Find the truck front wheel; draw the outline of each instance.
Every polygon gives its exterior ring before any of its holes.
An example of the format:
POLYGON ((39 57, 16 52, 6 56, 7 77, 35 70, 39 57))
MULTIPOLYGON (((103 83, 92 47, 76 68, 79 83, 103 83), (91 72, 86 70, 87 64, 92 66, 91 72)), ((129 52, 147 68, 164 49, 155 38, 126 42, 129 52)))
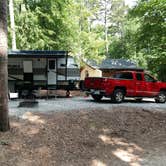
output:
POLYGON ((115 89, 111 98, 113 102, 118 103, 119 103, 123 102, 124 98, 124 94, 125 94, 123 90, 119 89, 116 89, 116 91, 115 89))
POLYGON ((165 103, 166 101, 166 92, 162 91, 161 91, 155 99, 156 103, 165 103))
POLYGON ((95 95, 93 94, 91 95, 94 100, 98 102, 101 101, 101 100, 103 96, 101 95, 95 95))

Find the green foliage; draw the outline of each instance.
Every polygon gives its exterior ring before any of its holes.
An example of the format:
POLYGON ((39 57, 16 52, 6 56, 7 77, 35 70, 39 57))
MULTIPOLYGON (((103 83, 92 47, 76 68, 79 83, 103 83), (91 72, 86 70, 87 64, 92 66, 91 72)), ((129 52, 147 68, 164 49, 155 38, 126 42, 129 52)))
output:
MULTIPOLYGON (((78 55, 78 58, 85 59, 93 58, 97 60, 100 60, 102 56, 101 50, 104 45, 104 43, 100 36, 95 33, 90 26, 91 26, 90 18, 93 17, 93 13, 96 9, 95 5, 96 1, 92 0, 86 2, 77 0, 38 0, 16 0, 14 5, 15 7, 15 20, 16 28, 17 48, 25 50, 27 49, 42 50, 67 50, 73 55, 78 55)), ((11 47, 11 38, 9 34, 9 47, 11 47)), ((10 33, 10 27, 9 30, 10 33)))
POLYGON ((71 30, 72 32, 71 25, 66 24, 69 23, 67 14, 66 10, 67 6, 67 1, 60 1, 48 0, 34 1, 30 0, 32 1, 24 1, 20 2, 20 1, 15 4, 15 11, 17 38, 17 45, 19 49, 36 49, 45 50, 56 49, 60 49, 67 48, 64 50, 68 50, 68 46, 71 41, 67 40, 67 42, 65 36, 70 36, 68 37, 72 37, 71 30), (16 9, 20 8, 20 10, 16 9))
POLYGON ((104 47, 104 40, 100 37, 99 33, 95 32, 95 30, 91 25, 92 23, 91 18, 95 17, 94 16, 95 7, 90 5, 95 4, 95 0, 90 0, 92 1, 86 1, 86 3, 83 3, 83 1, 75 3, 73 6, 74 10, 72 10, 72 18, 76 19, 74 21, 76 26, 77 32, 76 30, 77 35, 75 37, 75 42, 72 44, 76 44, 75 45, 72 50, 72 53, 76 55, 77 53, 78 57, 78 59, 86 61, 88 59, 92 59, 98 61, 99 61, 103 58, 103 54, 102 51, 104 47))
MULTIPOLYGON (((166 35, 166 5, 165 0, 139 0, 136 6, 127 14, 128 9, 123 0, 55 0, 14 0, 16 30, 17 48, 20 49, 53 50, 67 50, 78 60, 84 60, 91 59, 99 61, 105 57, 104 55, 108 47, 109 54, 105 54, 111 58, 121 58, 130 59, 136 61, 139 66, 146 68, 156 75, 159 79, 166 80, 166 35)), ((9 29, 9 49, 11 46, 10 28, 9 29)))
POLYGON ((131 12, 130 15, 135 18, 135 17, 139 18, 140 26, 136 34, 137 35, 136 42, 137 46, 138 44, 138 51, 144 52, 143 53, 148 65, 148 69, 157 74, 159 79, 164 80, 166 81, 164 72, 166 72, 166 35, 165 37, 166 31, 166 5, 165 0, 150 0, 148 1, 143 1, 138 4, 131 12))
POLYGON ((110 55, 115 58, 126 58, 131 59, 137 62, 139 66, 143 67, 150 71, 150 72, 161 80, 166 80, 166 75, 164 74, 166 71, 166 35, 165 37, 166 31, 166 24, 165 20, 166 16, 166 5, 165 1, 161 0, 150 0, 146 1, 140 1, 136 7, 131 10, 123 25, 123 31, 121 37, 117 36, 113 38, 109 49, 110 51, 110 55))
POLYGON ((112 42, 112 37, 119 36, 123 35, 122 34, 123 29, 123 25, 124 19, 126 14, 127 6, 125 6, 124 0, 100 0, 99 3, 98 11, 96 14, 97 21, 99 22, 100 26, 103 26, 103 33, 101 30, 100 34, 101 36, 105 41, 105 52, 106 56, 109 56, 111 54, 108 52, 108 48, 112 42))
POLYGON ((140 3, 131 13, 135 16, 139 17, 141 24, 140 28, 138 33, 140 34, 138 40, 139 44, 140 42, 140 47, 145 47, 156 48, 162 44, 160 43, 165 43, 166 39, 165 40, 166 29, 166 25, 165 21, 166 15, 166 5, 165 0, 151 0, 149 1, 140 3))

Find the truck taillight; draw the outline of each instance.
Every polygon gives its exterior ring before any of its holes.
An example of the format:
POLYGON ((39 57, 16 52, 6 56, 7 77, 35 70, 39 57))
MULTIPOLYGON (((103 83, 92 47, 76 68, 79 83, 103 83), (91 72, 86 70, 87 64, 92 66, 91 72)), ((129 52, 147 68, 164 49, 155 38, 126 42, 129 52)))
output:
POLYGON ((107 82, 107 78, 104 78, 102 81, 102 86, 105 87, 107 82))
POLYGON ((103 82, 107 82, 107 78, 105 78, 104 77, 103 82))

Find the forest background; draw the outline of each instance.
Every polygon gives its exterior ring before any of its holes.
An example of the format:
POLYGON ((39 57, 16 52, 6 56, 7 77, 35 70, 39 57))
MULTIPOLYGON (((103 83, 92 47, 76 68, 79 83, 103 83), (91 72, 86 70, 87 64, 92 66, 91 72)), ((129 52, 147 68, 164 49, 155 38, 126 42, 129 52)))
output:
POLYGON ((9 0, 9 6, 8 29, 9 33, 8 40, 9 49, 30 50, 64 50, 69 51, 70 55, 74 56, 77 61, 92 59, 98 62, 107 57, 114 59, 124 58, 135 61, 139 66, 145 68, 162 81, 166 81, 166 4, 166 0, 138 0, 134 7, 129 8, 123 0, 45 0, 9 0))

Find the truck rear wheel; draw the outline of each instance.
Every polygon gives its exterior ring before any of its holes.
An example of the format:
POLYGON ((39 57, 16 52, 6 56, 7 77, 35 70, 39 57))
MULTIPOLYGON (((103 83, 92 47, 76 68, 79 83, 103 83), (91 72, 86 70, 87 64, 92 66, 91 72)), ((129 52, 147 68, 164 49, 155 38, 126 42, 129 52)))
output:
POLYGON ((156 103, 165 103, 166 101, 166 92, 162 91, 161 91, 155 99, 156 103))
POLYGON ((101 95, 95 95, 93 94, 91 95, 94 100, 98 102, 101 101, 101 100, 103 96, 101 95))
POLYGON ((112 98, 112 101, 116 103, 120 103, 123 102, 124 98, 124 94, 125 94, 123 90, 119 89, 115 89, 117 90, 114 90, 113 94, 111 100, 112 98))

